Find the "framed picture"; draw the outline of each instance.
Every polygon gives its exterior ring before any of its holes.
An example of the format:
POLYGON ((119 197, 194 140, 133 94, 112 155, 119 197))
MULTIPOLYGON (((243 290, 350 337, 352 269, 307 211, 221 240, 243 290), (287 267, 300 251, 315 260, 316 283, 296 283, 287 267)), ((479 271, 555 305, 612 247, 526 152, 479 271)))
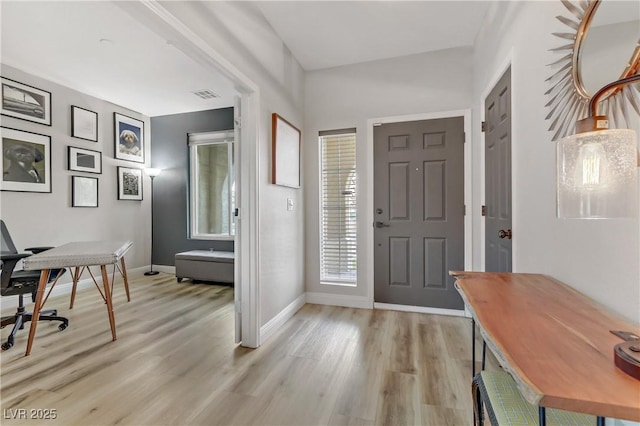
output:
POLYGON ((70 146, 68 146, 68 170, 75 171, 100 174, 102 173, 102 152, 87 149, 70 146))
POLYGON ((4 127, 0 127, 0 152, 2 152, 2 177, 0 181, 0 190, 7 191, 35 192, 50 193, 52 188, 51 181, 51 140, 50 136, 4 127))
POLYGON ((115 158, 118 159, 136 162, 140 163, 144 163, 144 122, 118 113, 114 113, 115 137, 115 158))
POLYGON ((2 95, 2 101, 1 114, 12 117, 51 126, 51 93, 16 81, 1 77, 2 95))
POLYGON ((72 207, 98 207, 98 178, 93 177, 71 176, 72 180, 72 207))
POLYGON ((78 138, 96 142, 98 141, 98 113, 72 105, 71 108, 71 136, 78 138))
POLYGON ((143 199, 142 186, 142 169, 122 167, 118 166, 118 200, 134 200, 139 201, 143 199))
POLYGON ((272 117, 272 182, 273 184, 296 188, 300 188, 300 152, 301 134, 300 130, 282 117, 273 112, 272 117))

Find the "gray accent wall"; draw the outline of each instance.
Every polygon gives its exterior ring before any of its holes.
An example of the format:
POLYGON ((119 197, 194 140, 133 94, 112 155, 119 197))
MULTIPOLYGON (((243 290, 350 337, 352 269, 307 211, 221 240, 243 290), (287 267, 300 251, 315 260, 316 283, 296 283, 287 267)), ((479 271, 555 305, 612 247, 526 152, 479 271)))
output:
POLYGON ((234 129, 234 112, 233 107, 218 109, 154 117, 151 118, 151 141, 152 147, 151 166, 163 169, 161 174, 155 178, 153 198, 153 264, 174 266, 174 253, 199 249, 210 249, 222 251, 234 251, 234 241, 198 240, 189 238, 189 202, 188 195, 189 173, 187 135, 192 133, 227 130, 234 129))

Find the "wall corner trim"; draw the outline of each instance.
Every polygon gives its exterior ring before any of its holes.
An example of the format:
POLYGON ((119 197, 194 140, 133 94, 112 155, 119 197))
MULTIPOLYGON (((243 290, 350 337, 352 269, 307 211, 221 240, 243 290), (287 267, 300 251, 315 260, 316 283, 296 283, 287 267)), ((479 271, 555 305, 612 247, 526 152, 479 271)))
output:
POLYGON ((288 320, 294 316, 297 311, 305 305, 306 301, 306 294, 303 293, 275 316, 260 328, 260 336, 261 344, 264 344, 269 338, 272 335, 284 325, 288 320))

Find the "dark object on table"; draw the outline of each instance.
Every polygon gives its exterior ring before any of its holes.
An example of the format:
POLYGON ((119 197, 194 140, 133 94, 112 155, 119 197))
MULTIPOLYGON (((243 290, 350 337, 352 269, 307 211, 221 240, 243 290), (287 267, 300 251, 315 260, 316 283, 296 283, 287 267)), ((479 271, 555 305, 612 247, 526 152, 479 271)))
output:
POLYGON ((614 350, 614 361, 616 366, 624 372, 636 379, 640 380, 640 337, 633 333, 622 331, 617 331, 611 330, 611 333, 625 340, 625 342, 615 345, 614 350))

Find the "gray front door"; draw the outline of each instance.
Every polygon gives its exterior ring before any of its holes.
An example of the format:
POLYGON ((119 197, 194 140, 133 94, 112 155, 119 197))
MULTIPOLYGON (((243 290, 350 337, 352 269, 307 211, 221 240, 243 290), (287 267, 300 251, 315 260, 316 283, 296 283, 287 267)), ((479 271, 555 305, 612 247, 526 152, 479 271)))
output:
POLYGON ((463 309, 463 303, 453 285, 454 280, 448 275, 448 270, 463 270, 464 264, 464 117, 383 124, 374 128, 374 261, 374 302, 451 309, 463 309))
POLYGON ((485 234, 485 270, 489 272, 512 272, 512 230, 511 197, 511 76, 509 68, 500 79, 485 101, 485 203, 486 207, 485 234))

